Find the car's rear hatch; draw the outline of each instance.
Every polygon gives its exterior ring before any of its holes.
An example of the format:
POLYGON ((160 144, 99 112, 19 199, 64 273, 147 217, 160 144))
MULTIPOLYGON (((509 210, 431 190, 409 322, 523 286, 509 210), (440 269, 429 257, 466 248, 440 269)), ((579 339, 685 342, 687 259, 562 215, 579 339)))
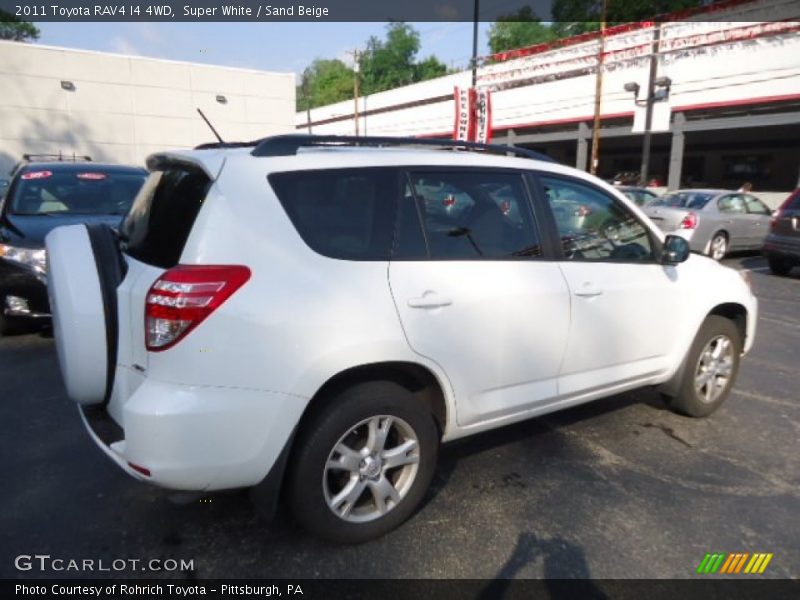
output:
MULTIPOLYGON (((179 154, 162 154, 151 157, 148 162, 151 173, 120 228, 121 245, 127 266, 126 277, 118 289, 119 331, 118 367, 126 371, 131 386, 146 373, 148 366, 148 355, 145 342, 145 304, 149 288, 164 272, 178 264, 196 219, 207 197, 208 192, 225 161, 204 162, 179 154)), ((120 389, 113 395, 109 408, 116 418, 120 404, 135 390, 131 389, 120 389)))

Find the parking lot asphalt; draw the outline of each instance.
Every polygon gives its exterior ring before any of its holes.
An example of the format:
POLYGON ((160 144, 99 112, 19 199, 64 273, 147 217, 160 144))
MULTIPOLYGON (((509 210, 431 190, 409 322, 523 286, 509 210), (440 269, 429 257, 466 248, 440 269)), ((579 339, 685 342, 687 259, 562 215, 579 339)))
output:
MULTIPOLYGON (((337 578, 487 578, 504 577, 691 578, 706 552, 767 552, 775 554, 763 577, 800 577, 800 389, 797 362, 800 351, 800 268, 786 279, 770 275, 761 256, 741 256, 724 261, 731 267, 751 269, 760 308, 757 338, 753 352, 743 360, 737 384, 727 403, 709 419, 694 420, 671 413, 652 389, 627 393, 446 445, 427 502, 409 522, 382 539, 356 547, 336 547, 309 537, 282 511, 271 525, 260 519, 243 493, 218 494, 180 506, 169 499, 167 493, 130 479, 92 444, 62 386, 52 340, 37 334, 0 339, 0 409, 3 489, 0 516, 0 577, 89 577, 91 573, 16 571, 13 558, 21 554, 45 554, 66 559, 185 558, 195 561, 192 577, 337 578)), ((145 573, 157 577, 176 577, 180 574, 145 573)), ((118 576, 146 575, 123 570, 118 576)))

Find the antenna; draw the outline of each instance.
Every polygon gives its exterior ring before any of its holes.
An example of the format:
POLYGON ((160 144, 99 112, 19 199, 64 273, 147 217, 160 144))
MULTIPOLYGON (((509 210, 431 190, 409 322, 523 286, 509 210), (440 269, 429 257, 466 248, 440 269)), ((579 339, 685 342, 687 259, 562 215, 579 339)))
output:
POLYGON ((196 110, 211 130, 220 143, 222 144, 226 143, 224 141, 216 130, 204 114, 199 107, 196 110))

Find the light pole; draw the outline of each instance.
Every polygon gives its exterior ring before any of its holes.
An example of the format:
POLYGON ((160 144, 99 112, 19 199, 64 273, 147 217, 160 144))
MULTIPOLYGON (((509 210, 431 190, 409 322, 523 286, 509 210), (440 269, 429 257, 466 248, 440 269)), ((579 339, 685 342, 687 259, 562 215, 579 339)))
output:
POLYGON ((651 134, 653 110, 653 104, 655 100, 655 80, 657 72, 658 62, 658 56, 660 37, 660 23, 656 22, 654 28, 651 50, 647 93, 646 102, 645 123, 642 154, 642 162, 640 172, 641 185, 647 185, 647 180, 649 167, 651 144, 651 134))
POLYGON ((641 100, 637 97, 641 88, 637 82, 629 82, 624 85, 624 90, 634 94, 634 101, 636 105, 645 107, 645 118, 641 168, 640 173, 641 184, 646 185, 649 167, 651 142, 651 134, 653 115, 653 106, 655 102, 668 99, 672 81, 669 77, 657 77, 658 49, 660 37, 660 23, 655 24, 650 61, 650 65, 646 97, 641 100))
POLYGON ((473 29, 472 65, 472 87, 475 88, 477 83, 477 70, 478 48, 478 34, 479 12, 479 0, 474 0, 473 29))

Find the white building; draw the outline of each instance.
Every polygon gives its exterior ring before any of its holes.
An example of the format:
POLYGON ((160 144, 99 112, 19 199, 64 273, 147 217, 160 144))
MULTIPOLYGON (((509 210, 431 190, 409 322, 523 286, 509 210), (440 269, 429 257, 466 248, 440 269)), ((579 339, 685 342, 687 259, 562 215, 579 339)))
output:
MULTIPOLYGON (((660 25, 656 78, 668 77, 671 84, 664 100, 655 103, 650 174, 673 189, 687 184, 738 188, 745 180, 753 183, 756 191, 784 192, 797 186, 800 163, 800 5, 794 0, 757 0, 747 3, 736 3, 729 13, 709 15, 707 10, 660 25)), ((478 87, 492 90, 493 142, 519 145, 545 152, 563 163, 589 169, 600 36, 586 35, 494 57, 478 70, 478 87)), ((655 24, 641 23, 609 29, 605 42, 599 175, 608 178, 621 171, 639 172, 642 154, 642 129, 637 126, 645 110, 624 87, 631 82, 640 87, 639 100, 646 96, 655 24)), ((454 87, 470 87, 471 73, 464 72, 360 98, 359 105, 359 130, 362 135, 452 137, 454 121, 454 87)), ((353 100, 311 110, 296 114, 296 130, 324 134, 353 134, 355 130, 353 100)))
POLYGON ((293 73, 276 73, 61 48, 32 44, 0 41, 0 174, 4 174, 26 153, 69 154, 88 155, 97 160, 141 165, 149 153, 163 149, 192 147, 198 144, 216 140, 195 109, 201 109, 224 139, 241 141, 292 131, 295 108, 295 77, 293 73))

